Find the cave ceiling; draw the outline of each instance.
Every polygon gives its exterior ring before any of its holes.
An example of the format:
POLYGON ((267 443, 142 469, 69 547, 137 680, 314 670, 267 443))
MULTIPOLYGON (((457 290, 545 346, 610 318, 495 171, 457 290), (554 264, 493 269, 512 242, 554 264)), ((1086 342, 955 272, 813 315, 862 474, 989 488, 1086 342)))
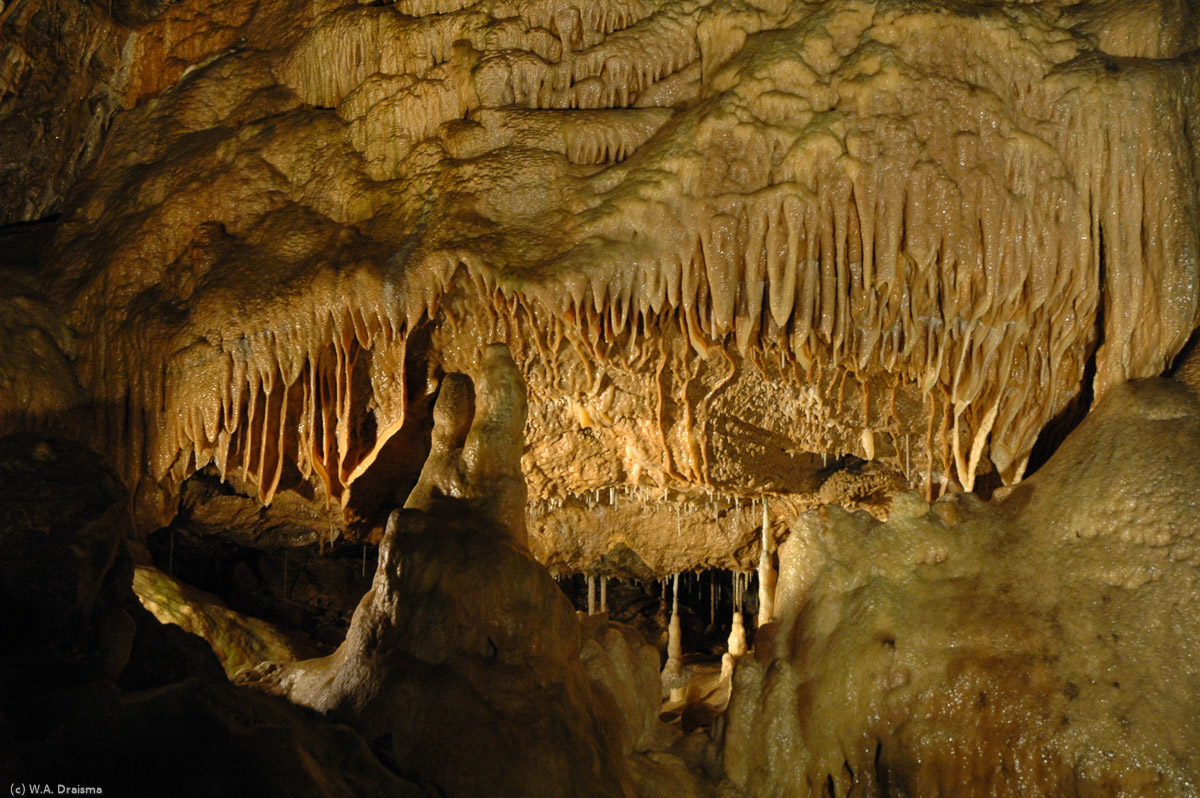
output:
POLYGON ((449 373, 476 374, 484 344, 507 342, 529 391, 524 471, 530 547, 545 563, 578 570, 628 548, 653 572, 748 564, 764 495, 782 512, 834 501, 866 505, 907 486, 929 495, 1020 481, 1042 430, 1128 379, 1156 376, 1169 367, 1196 327, 1200 247, 1193 123, 1198 110, 1196 26, 1185 3, 607 0, 596 2, 232 0, 82 5, 72 0, 15 0, 2 10, 0 218, 8 225, 1 324, 14 355, 2 366, 4 424, 61 427, 108 455, 134 493, 139 525, 149 531, 175 515, 188 478, 201 471, 232 481, 266 504, 295 493, 371 522, 371 508, 401 505, 427 450, 432 400, 449 373))

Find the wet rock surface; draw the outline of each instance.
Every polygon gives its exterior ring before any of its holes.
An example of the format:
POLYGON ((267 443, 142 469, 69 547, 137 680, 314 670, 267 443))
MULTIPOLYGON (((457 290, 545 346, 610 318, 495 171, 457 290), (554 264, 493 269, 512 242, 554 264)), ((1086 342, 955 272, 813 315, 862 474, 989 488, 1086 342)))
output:
MULTIPOLYGON (((735 502, 766 494, 806 510, 831 501, 882 510, 898 489, 937 494, 1019 480, 1041 430, 1087 392, 1162 373, 1190 336, 1198 318, 1195 158, 1195 11, 1188 3, 878 3, 859 0, 734 6, 712 1, 497 4, 487 2, 350 5, 283 0, 118 4, 110 11, 46 0, 21 0, 3 11, 4 132, 23 145, 7 149, 13 222, 60 211, 32 286, 72 334, 8 333, 23 348, 63 349, 65 369, 12 369, 21 383, 5 429, 40 418, 39 396, 78 415, 77 433, 108 455, 133 494, 137 528, 148 533, 173 519, 187 478, 209 467, 267 504, 282 493, 330 500, 377 538, 396 492, 426 455, 427 406, 445 374, 473 371, 482 344, 506 340, 528 389, 530 431, 522 464, 532 502, 527 525, 534 554, 567 570, 590 570, 616 546, 632 549, 659 575, 697 567, 752 567, 742 553, 753 536, 735 502), (662 500, 680 511, 679 546, 663 540, 662 500), (826 466, 850 457, 870 464, 856 473, 826 466)), ((296 527, 248 517, 241 535, 291 535, 296 527)))

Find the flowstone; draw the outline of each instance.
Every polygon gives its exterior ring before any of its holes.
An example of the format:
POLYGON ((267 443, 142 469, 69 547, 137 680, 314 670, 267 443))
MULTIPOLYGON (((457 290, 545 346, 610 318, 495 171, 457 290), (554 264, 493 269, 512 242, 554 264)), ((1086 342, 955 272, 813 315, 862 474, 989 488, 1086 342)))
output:
POLYGON ((900 495, 887 524, 832 508, 802 516, 781 548, 775 629, 737 666, 724 737, 724 763, 729 780, 746 795, 953 795, 957 796, 1192 795, 1200 782, 1200 658, 1200 590, 1196 512, 1200 496, 1200 402, 1188 386, 1168 380, 1151 380, 1116 386, 1037 474, 989 505, 966 493, 928 504, 917 494, 900 495))

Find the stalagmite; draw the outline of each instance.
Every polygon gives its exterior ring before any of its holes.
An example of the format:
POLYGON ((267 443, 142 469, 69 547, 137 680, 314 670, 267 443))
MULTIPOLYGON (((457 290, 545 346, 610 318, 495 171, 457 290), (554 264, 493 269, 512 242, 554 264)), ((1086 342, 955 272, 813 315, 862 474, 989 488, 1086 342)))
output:
POLYGON ((600 576, 600 612, 604 613, 608 613, 607 596, 607 583, 608 579, 607 576, 600 576))
POLYGON ((769 649, 739 663, 726 730, 723 765, 732 784, 742 795, 1077 795, 1091 793, 1191 795, 1200 764, 1195 667, 1200 622, 1178 607, 1194 605, 1195 512, 1200 476, 1200 402, 1189 388, 1169 380, 1145 380, 1114 387, 1035 475, 997 501, 985 502, 968 493, 951 494, 931 505, 914 492, 900 493, 886 522, 831 507, 802 514, 780 548, 779 626, 769 649))
POLYGON ((679 598, 680 574, 676 573, 672 580, 672 593, 671 614, 668 626, 667 660, 661 675, 662 684, 666 691, 671 704, 679 705, 685 703, 687 691, 687 681, 684 672, 681 622, 679 610, 679 598))
POLYGON ((741 572, 734 571, 733 576, 732 603, 733 607, 731 628, 727 641, 727 648, 722 656, 719 680, 726 697, 732 689, 734 670, 738 661, 747 651, 746 637, 742 610, 741 589, 741 572))
POLYGON ((744 591, 742 585, 742 573, 735 571, 733 575, 734 581, 734 596, 732 622, 732 626, 727 642, 727 654, 735 660, 745 654, 747 650, 746 633, 743 618, 743 601, 744 591))
POLYGON ((596 611, 596 600, 594 579, 594 575, 588 574, 586 578, 587 606, 587 615, 594 615, 596 611))
POLYGON ((767 497, 763 496, 761 553, 758 568, 758 609, 757 626, 761 627, 773 620, 774 612, 774 595, 776 580, 776 573, 773 563, 771 547, 771 539, 767 497))
POLYGON ((668 636, 668 657, 667 668, 677 672, 681 670, 683 653, 682 651, 681 624, 679 613, 679 594, 680 574, 676 573, 673 578, 672 585, 672 608, 668 636))
POLYGON ((738 610, 733 612, 731 631, 727 641, 728 653, 735 659, 745 654, 747 649, 745 630, 742 611, 738 610))

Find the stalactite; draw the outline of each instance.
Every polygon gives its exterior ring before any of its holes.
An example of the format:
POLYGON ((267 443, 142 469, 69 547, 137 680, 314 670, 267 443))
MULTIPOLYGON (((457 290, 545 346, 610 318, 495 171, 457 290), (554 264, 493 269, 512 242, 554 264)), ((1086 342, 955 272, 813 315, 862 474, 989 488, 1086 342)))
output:
MULTIPOLYGON (((758 27, 783 23, 767 10, 730 24, 725 12, 612 0, 579 9, 523 3, 507 24, 455 0, 404 0, 395 8, 353 7, 307 17, 279 59, 279 76, 296 98, 332 111, 313 112, 312 142, 350 142, 329 161, 364 164, 347 184, 285 157, 262 124, 232 124, 181 84, 178 93, 216 116, 193 128, 243 130, 246 138, 220 140, 231 160, 263 161, 274 174, 241 181, 275 200, 310 209, 323 220, 295 234, 296 254, 258 230, 268 217, 248 188, 229 215, 208 204, 198 165, 167 157, 176 134, 156 131, 141 193, 179 196, 148 216, 155 240, 124 235, 116 253, 73 253, 63 271, 81 286, 71 320, 80 328, 79 381, 95 394, 97 447, 112 452, 132 486, 145 477, 173 492, 193 470, 213 461, 222 476, 238 468, 268 502, 291 463, 340 503, 403 418, 405 378, 371 385, 372 396, 358 396, 365 361, 428 324, 453 326, 486 302, 496 334, 517 344, 531 336, 555 387, 578 366, 593 385, 622 350, 658 360, 653 397, 663 472, 670 481, 711 484, 709 414, 686 395, 665 394, 664 375, 689 359, 660 345, 671 327, 700 357, 736 350, 754 363, 774 353, 798 384, 815 370, 836 388, 845 431, 800 443, 824 461, 856 436, 869 460, 882 450, 876 431, 905 436, 904 474, 931 498, 956 482, 969 491, 988 457, 1007 483, 1020 478, 1039 430, 1076 393, 1091 352, 1097 393, 1121 380, 1160 372, 1196 324, 1194 206, 1187 119, 1194 104, 1193 63, 1163 59, 1160 81, 1139 70, 1110 71, 1084 40, 1018 21, 949 14, 935 32, 833 10, 812 29, 855 31, 835 57, 801 60, 787 48, 750 49, 745 58, 764 67, 762 84, 721 69, 758 27), (219 294, 219 281, 178 292, 160 318, 143 307, 170 267, 203 278, 212 265, 173 259, 204 242, 188 225, 165 223, 167 210, 225 225, 237 249, 264 253, 263 275, 281 279, 280 290, 241 304, 219 294), (471 170, 519 151, 622 167, 572 172, 589 189, 578 193, 549 165, 514 174, 515 185, 561 185, 569 223, 526 263, 523 210, 471 170), (416 162, 437 184, 479 189, 480 216, 495 227, 482 252, 460 234, 459 217, 432 192, 415 229, 405 202, 367 191, 367 183, 405 177, 416 162), (655 83, 690 68, 709 107, 575 109, 588 104, 636 105, 655 83), (959 53, 927 45, 982 24, 1005 33, 980 45, 1009 69, 1003 82, 959 53), (896 425, 896 384, 928 394, 930 425, 912 463, 917 423, 896 425), (871 47, 906 67, 894 76, 856 71, 871 47), (371 227, 404 229, 412 241, 368 240, 371 227), (881 375, 893 390, 893 415, 871 392, 881 375), (611 242, 579 267, 580 242, 611 242), (890 104, 915 100, 919 112, 897 117, 890 104), (863 390, 862 408, 844 398, 847 381, 863 390), (387 402, 400 408, 386 419, 368 409, 387 402), (1094 325, 1104 300, 1102 341, 1094 325), (946 90, 950 103, 924 103, 946 90), (975 95, 1003 100, 979 107, 975 95), (442 307, 448 291, 461 307, 442 307), (158 354, 148 341, 171 341, 158 354)), ((102 169, 79 224, 128 223, 115 210, 113 174, 102 169)), ((218 252, 214 276, 239 265, 218 252)))
POLYGON ((715 626, 717 617, 718 593, 716 579, 716 571, 711 569, 709 584, 710 609, 709 626, 715 626))
POLYGON ((757 624, 760 627, 772 621, 774 614, 774 592, 776 580, 776 574, 772 559, 770 525, 767 496, 763 496, 761 553, 758 567, 759 589, 759 604, 757 624))

